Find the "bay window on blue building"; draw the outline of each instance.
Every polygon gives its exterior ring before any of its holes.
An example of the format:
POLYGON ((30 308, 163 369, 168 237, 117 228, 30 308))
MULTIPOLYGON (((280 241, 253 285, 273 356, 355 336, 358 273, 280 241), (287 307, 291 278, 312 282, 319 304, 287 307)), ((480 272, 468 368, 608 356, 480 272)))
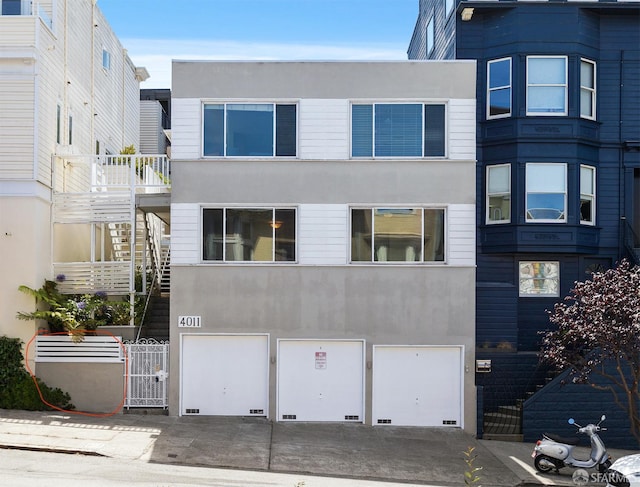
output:
MULTIPOLYGON (((640 30, 640 1, 564 1, 528 2, 491 0, 475 1, 419 0, 419 14, 408 51, 409 59, 477 59, 477 206, 476 359, 492 360, 491 372, 477 372, 476 379, 484 421, 479 421, 479 433, 486 437, 531 439, 542 432, 536 429, 536 409, 544 403, 544 387, 562 371, 549 370, 537 360, 541 332, 550 327, 547 310, 569 293, 575 282, 588 279, 592 272, 614 266, 623 257, 640 264, 640 30)), ((610 418, 608 443, 634 447, 624 435, 613 439, 611 431, 623 431, 625 418, 609 395, 606 411, 601 410, 603 395, 580 404, 588 422, 605 412, 610 418)), ((564 422, 576 400, 568 393, 566 403, 545 404, 549 427, 564 422)))

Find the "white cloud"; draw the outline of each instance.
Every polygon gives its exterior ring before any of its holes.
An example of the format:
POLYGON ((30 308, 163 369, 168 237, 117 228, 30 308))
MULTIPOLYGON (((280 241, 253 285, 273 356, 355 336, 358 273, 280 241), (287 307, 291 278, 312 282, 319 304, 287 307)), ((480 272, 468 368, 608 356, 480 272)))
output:
POLYGON ((206 60, 402 60, 407 59, 406 48, 385 44, 342 44, 338 45, 261 43, 225 41, 202 41, 135 39, 123 39, 121 40, 134 64, 139 67, 145 67, 151 76, 147 81, 141 84, 141 88, 171 88, 171 59, 206 60))

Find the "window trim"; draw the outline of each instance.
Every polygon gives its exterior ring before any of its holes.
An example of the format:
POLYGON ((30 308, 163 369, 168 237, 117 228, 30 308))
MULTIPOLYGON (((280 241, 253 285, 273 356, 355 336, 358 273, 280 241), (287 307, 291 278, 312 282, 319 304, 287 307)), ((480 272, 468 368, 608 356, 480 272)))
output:
MULTIPOLYGON (((560 296, 560 261, 518 261, 518 296, 524 298, 556 298, 560 296), (534 280, 536 277, 522 277, 521 270, 522 266, 529 264, 548 264, 555 265, 557 269, 556 282, 556 293, 527 293, 522 291, 522 286, 523 280, 534 280)), ((544 278, 548 280, 552 278, 544 278)))
POLYGON ((231 205, 214 205, 201 205, 200 212, 199 235, 200 244, 199 263, 207 265, 247 265, 251 266, 270 265, 293 265, 299 263, 299 208, 296 206, 282 205, 284 206, 262 205, 241 205, 237 206, 231 205), (226 230, 227 214, 227 210, 248 210, 272 210, 272 222, 278 223, 275 216, 276 210, 290 210, 294 211, 294 217, 295 227, 294 236, 295 260, 276 260, 275 248, 276 242, 276 231, 278 227, 272 224, 272 260, 268 261, 264 260, 260 261, 242 260, 226 260, 227 248, 227 234, 226 230), (204 259, 204 210, 222 210, 223 214, 222 225, 222 259, 204 259))
POLYGON ((433 51, 435 47, 435 16, 432 11, 431 16, 427 22, 425 29, 425 48, 427 59, 433 51))
POLYGON ((581 207, 583 196, 591 201, 591 220, 582 220, 582 211, 579 211, 580 224, 583 225, 595 226, 596 222, 596 198, 597 194, 596 185, 596 167, 582 163, 579 168, 580 171, 579 176, 579 207, 581 207), (589 169, 591 172, 593 194, 582 193, 582 168, 589 169))
POLYGON ((568 116, 568 56, 564 55, 530 55, 526 57, 526 116, 568 116), (564 87, 564 106, 562 112, 546 112, 530 111, 529 104, 529 89, 532 87, 564 87), (532 59, 564 59, 564 84, 547 83, 531 85, 529 81, 530 69, 529 61, 532 59))
POLYGON ((295 159, 299 157, 299 120, 300 118, 299 101, 285 100, 279 100, 275 101, 271 100, 204 100, 201 105, 201 144, 200 149, 202 158, 251 159, 275 159, 280 158, 291 159, 295 159), (273 109, 272 130, 273 128, 272 143, 273 155, 263 155, 259 156, 247 155, 227 155, 227 105, 272 105, 273 109), (277 116, 276 114, 278 105, 295 105, 295 155, 289 156, 276 155, 277 151, 277 116), (223 155, 205 155, 205 107, 208 105, 222 105, 223 109, 223 132, 222 136, 223 144, 223 155))
POLYGON ((486 85, 487 89, 486 94, 486 119, 489 120, 512 117, 513 107, 513 90, 512 61, 512 57, 504 57, 497 59, 487 61, 487 78, 486 85), (507 85, 491 88, 490 77, 490 64, 507 61, 508 60, 509 64, 509 84, 507 85), (509 88, 509 110, 507 114, 492 115, 490 114, 491 104, 491 95, 492 91, 502 90, 506 88, 509 88))
POLYGON ((506 224, 511 223, 512 206, 511 203, 513 200, 512 194, 511 173, 511 163, 504 163, 500 164, 486 165, 486 181, 485 204, 486 206, 485 221, 487 225, 506 224), (508 167, 508 193, 489 193, 489 183, 490 179, 489 176, 491 168, 498 168, 501 167, 508 167), (497 195, 509 195, 510 199, 509 208, 509 218, 505 220, 494 220, 490 219, 491 210, 490 203, 490 197, 497 195))
POLYGON ((358 100, 357 102, 351 101, 350 106, 349 115, 350 119, 349 150, 349 157, 356 160, 365 159, 379 159, 383 160, 406 159, 426 159, 433 160, 448 159, 449 142, 448 138, 449 122, 448 118, 449 108, 447 101, 422 101, 408 100, 378 101, 362 101, 358 100), (421 105, 421 122, 422 126, 421 137, 421 155, 417 156, 382 156, 376 155, 376 105, 421 105), (372 110, 371 129, 372 129, 371 150, 371 156, 354 156, 353 151, 354 147, 353 142, 353 106, 371 106, 372 110), (444 106, 444 111, 443 130, 444 148, 442 155, 425 155, 425 116, 426 106, 444 106))
POLYGON ((589 120, 596 120, 597 116, 596 104, 597 98, 597 66, 596 62, 585 58, 580 58, 580 86, 579 105, 580 117, 589 120), (582 78, 582 67, 583 63, 591 65, 593 76, 593 88, 584 85, 582 78), (592 113, 589 115, 584 115, 582 111, 582 95, 583 91, 589 92, 591 97, 591 101, 592 113))
MULTIPOLYGON (((525 197, 524 214, 526 223, 546 223, 563 224, 567 223, 567 218, 568 182, 567 178, 568 172, 568 163, 542 162, 530 162, 525 164, 525 197), (528 200, 529 196, 528 181, 528 168, 535 165, 536 166, 553 166, 562 165, 564 169, 564 195, 563 206, 564 210, 561 218, 553 219, 542 219, 529 218, 529 209, 528 200)), ((558 193, 549 191, 543 193, 556 194, 558 193)), ((540 194, 542 193, 536 190, 535 194, 540 194)))
POLYGON ((365 265, 400 266, 423 266, 444 265, 448 264, 449 241, 448 228, 448 209, 446 205, 433 206, 423 205, 408 204, 406 205, 386 205, 382 206, 360 205, 353 205, 348 208, 349 219, 348 234, 348 264, 359 266, 365 265), (416 210, 420 210, 421 214, 421 250, 422 260, 418 261, 379 261, 375 259, 373 240, 375 236, 374 212, 377 210, 411 210, 414 215, 416 210), (442 230, 444 243, 443 260, 439 261, 435 260, 424 261, 424 210, 442 210, 443 220, 442 230), (372 235, 371 260, 367 261, 362 260, 360 261, 353 260, 352 248, 353 230, 353 210, 370 210, 372 215, 372 226, 371 231, 372 235))

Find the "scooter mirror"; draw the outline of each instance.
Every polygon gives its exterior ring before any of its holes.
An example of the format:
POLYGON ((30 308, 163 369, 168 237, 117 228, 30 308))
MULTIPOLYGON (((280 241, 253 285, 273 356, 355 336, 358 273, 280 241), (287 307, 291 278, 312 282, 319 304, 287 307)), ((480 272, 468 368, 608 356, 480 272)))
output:
POLYGON ((607 418, 605 417, 607 416, 603 415, 602 414, 601 421, 603 421, 607 418))
POLYGON ((576 421, 572 418, 571 417, 568 421, 569 424, 573 425, 575 422, 576 421))

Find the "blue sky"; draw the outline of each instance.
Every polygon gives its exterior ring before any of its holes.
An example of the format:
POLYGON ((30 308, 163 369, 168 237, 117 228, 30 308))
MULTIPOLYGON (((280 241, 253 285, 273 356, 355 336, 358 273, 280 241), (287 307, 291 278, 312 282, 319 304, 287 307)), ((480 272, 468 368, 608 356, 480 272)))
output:
POLYGON ((98 5, 135 64, 146 67, 152 77, 142 84, 143 88, 170 88, 171 59, 266 60, 390 60, 407 59, 406 52, 418 14, 418 0, 147 0, 98 0, 98 5))

